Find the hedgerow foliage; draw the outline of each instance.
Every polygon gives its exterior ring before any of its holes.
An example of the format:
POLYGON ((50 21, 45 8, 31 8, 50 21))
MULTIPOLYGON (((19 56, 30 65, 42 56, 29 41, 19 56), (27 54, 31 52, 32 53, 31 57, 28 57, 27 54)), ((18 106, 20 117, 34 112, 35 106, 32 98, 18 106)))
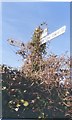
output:
POLYGON ((39 26, 35 31, 33 35, 32 41, 29 43, 28 48, 29 53, 26 60, 25 61, 21 71, 15 70, 13 70, 4 66, 2 66, 2 96, 3 103, 2 101, 3 109, 3 118, 68 118, 66 117, 71 118, 72 116, 72 108, 71 110, 72 104, 72 95, 71 97, 72 92, 71 88, 70 71, 70 58, 65 55, 59 56, 58 56, 54 54, 49 54, 49 55, 45 60, 44 56, 46 53, 46 44, 41 45, 40 41, 40 37, 43 31, 39 26))
POLYGON ((72 105, 71 102, 72 98, 71 94, 71 85, 69 84, 65 86, 60 86, 59 84, 55 84, 53 83, 48 86, 46 83, 43 83, 39 80, 41 79, 30 79, 23 77, 22 73, 19 72, 19 71, 8 68, 3 66, 2 81, 2 112, 3 118, 37 118, 71 118, 72 114, 72 110, 71 109, 72 105))

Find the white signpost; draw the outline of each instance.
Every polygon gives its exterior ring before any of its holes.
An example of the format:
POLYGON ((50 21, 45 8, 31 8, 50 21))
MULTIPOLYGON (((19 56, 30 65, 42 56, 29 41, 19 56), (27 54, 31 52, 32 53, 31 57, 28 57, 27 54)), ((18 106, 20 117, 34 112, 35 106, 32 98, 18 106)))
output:
MULTIPOLYGON (((48 29, 46 28, 44 29, 42 34, 40 38, 41 42, 41 44, 43 44, 57 37, 65 32, 66 28, 66 26, 64 26, 54 32, 48 35, 48 29)), ((21 54, 23 55, 22 56, 26 55, 25 54, 25 48, 26 48, 25 44, 23 42, 14 40, 15 39, 9 39, 7 40, 10 45, 15 46, 20 48, 22 49, 15 53, 19 54, 21 54), (23 54, 21 53, 24 53, 24 54, 23 54)))
POLYGON ((46 27, 43 31, 43 32, 40 38, 41 39, 47 36, 48 32, 48 29, 46 27))
POLYGON ((65 32, 66 29, 66 26, 64 26, 52 33, 51 34, 47 35, 47 31, 46 30, 43 32, 43 35, 41 36, 41 44, 43 44, 46 43, 47 41, 49 41, 55 38, 55 37, 57 37, 65 32), (46 32, 45 31, 46 31, 46 32), (43 36, 43 37, 42 37, 43 36), (44 37, 45 36, 45 37, 44 37))
POLYGON ((19 47, 23 48, 22 47, 24 48, 25 46, 23 42, 14 40, 13 39, 9 39, 6 41, 8 41, 10 45, 19 47))

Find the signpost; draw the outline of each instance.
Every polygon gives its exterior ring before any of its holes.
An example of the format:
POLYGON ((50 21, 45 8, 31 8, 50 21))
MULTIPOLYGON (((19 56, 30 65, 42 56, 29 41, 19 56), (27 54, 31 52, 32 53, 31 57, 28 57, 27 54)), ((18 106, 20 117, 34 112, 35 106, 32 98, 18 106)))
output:
MULTIPOLYGON (((46 28, 44 29, 40 38, 41 44, 41 45, 57 37, 65 32, 66 28, 66 26, 64 26, 59 29, 48 35, 48 29, 46 28)), ((17 52, 15 53, 20 54, 25 55, 25 49, 26 47, 24 43, 20 41, 17 41, 13 39, 9 39, 7 40, 10 45, 15 46, 20 48, 21 49, 17 52), (24 54, 23 53, 24 51, 24 54)))
MULTIPOLYGON (((45 37, 42 38, 41 36, 41 44, 47 43, 46 42, 51 40, 57 37, 65 32, 66 28, 66 26, 64 26, 54 32, 50 34, 45 36, 45 37)), ((47 34, 47 30, 46 33, 47 34)), ((45 34, 44 32, 43 34, 45 34)))
POLYGON ((6 41, 8 41, 10 45, 22 48, 25 48, 25 46, 23 42, 14 40, 13 39, 9 39, 6 41))
POLYGON ((46 37, 48 33, 48 29, 46 27, 43 31, 43 32, 40 38, 42 39, 42 38, 46 37))

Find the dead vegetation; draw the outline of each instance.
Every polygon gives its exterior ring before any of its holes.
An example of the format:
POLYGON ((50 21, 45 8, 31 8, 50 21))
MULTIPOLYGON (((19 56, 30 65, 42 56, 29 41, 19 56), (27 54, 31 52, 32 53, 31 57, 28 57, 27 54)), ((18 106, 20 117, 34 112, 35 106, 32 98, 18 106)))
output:
POLYGON ((11 70, 13 69, 9 67, 2 66, 1 70, 2 76, 2 97, 3 103, 2 101, 3 109, 3 118, 33 118, 57 118, 72 118, 72 95, 71 76, 71 67, 70 58, 67 56, 66 55, 58 56, 54 54, 50 54, 45 60, 43 56, 46 54, 46 44, 44 44, 40 46, 40 38, 42 31, 42 30, 39 26, 35 31, 31 43, 29 43, 28 48, 29 53, 25 61, 21 71, 15 70, 11 70))

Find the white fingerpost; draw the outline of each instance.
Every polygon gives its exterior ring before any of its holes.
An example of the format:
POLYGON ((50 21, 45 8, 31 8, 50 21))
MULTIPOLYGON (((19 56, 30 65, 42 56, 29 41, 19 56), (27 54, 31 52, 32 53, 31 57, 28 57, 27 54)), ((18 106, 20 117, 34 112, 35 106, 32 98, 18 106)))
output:
POLYGON ((46 42, 51 40, 57 37, 65 32, 66 28, 66 26, 64 26, 54 32, 50 34, 45 37, 41 38, 41 44, 47 43, 46 42))

